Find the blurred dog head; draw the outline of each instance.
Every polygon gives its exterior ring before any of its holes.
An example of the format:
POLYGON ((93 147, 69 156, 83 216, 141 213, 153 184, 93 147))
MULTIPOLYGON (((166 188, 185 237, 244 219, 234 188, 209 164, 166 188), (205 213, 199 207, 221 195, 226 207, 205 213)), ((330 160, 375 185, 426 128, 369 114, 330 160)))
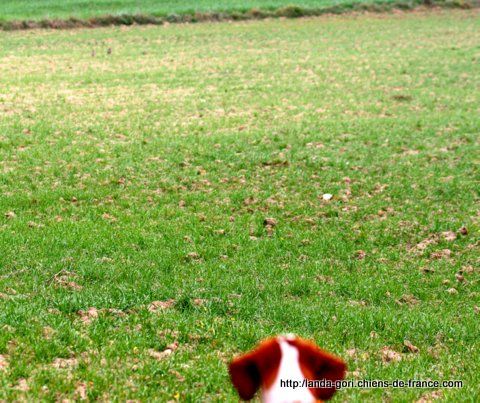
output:
POLYGON ((295 402, 316 402, 330 399, 336 391, 335 386, 325 387, 311 387, 307 381, 321 380, 334 381, 341 380, 345 377, 346 365, 342 360, 320 349, 312 342, 290 335, 288 336, 280 336, 263 341, 252 351, 234 359, 229 366, 229 371, 231 380, 238 393, 243 400, 249 400, 253 398, 258 389, 261 389, 262 401, 266 403, 295 402))

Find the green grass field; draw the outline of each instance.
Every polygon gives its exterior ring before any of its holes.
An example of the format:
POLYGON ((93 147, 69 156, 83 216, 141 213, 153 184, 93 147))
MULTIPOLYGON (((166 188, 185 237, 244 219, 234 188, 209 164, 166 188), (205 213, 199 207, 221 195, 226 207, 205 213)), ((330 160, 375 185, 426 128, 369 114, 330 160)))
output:
POLYGON ((480 221, 479 190, 480 21, 476 11, 371 16, 325 17, 313 19, 59 31, 0 32, 0 400, 123 400, 236 401, 225 367, 229 360, 271 334, 292 332, 309 338, 348 361, 350 379, 462 379, 463 389, 394 389, 342 390, 335 401, 402 401, 439 397, 449 402, 479 400, 480 221), (385 350, 395 351, 398 361, 385 362, 385 350), (264 226, 265 218, 274 218, 276 225, 264 226), (420 351, 408 351, 408 341, 420 351), (171 355, 160 354, 170 345, 171 355))
POLYGON ((161 16, 199 12, 220 12, 247 11, 255 8, 267 10, 273 10, 283 7, 294 5, 307 9, 316 9, 336 5, 344 5, 365 2, 374 2, 374 0, 251 0, 198 0, 194 2, 186 0, 68 0, 61 1, 54 0, 3 0, 0 4, 0 19, 9 20, 14 20, 52 18, 67 18, 72 17, 85 18, 110 14, 135 14, 140 13, 161 16))

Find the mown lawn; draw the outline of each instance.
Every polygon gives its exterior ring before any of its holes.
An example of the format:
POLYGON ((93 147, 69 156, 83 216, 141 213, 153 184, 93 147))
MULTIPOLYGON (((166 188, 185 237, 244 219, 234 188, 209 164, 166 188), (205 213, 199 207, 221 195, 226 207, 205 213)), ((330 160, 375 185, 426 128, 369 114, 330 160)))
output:
MULTIPOLYGON (((1 0, 0 5, 0 19, 9 20, 14 20, 52 18, 67 18, 72 17, 85 18, 110 14, 148 14, 161 16, 199 12, 222 12, 247 11, 252 9, 273 10, 283 7, 294 5, 307 9, 316 9, 336 5, 348 5, 358 3, 372 3, 376 0, 197 0, 193 2, 189 0, 67 0, 60 1, 56 0, 1 0)), ((395 0, 383 0, 384 4, 395 0)))
POLYGON ((289 331, 309 338, 348 361, 350 379, 463 379, 464 389, 422 390, 391 389, 347 390, 337 393, 336 401, 412 401, 426 395, 452 401, 473 401, 479 398, 480 221, 479 188, 480 22, 475 11, 373 16, 327 17, 312 19, 65 31, 2 32, 0 40, 0 400, 119 399, 201 401, 235 401, 225 365, 235 354, 247 350, 263 337, 289 331), (264 226, 265 218, 274 218, 276 225, 264 226), (169 356, 158 355, 168 347, 173 351, 169 356), (408 341, 420 351, 408 351, 408 341), (388 351, 396 360, 385 362, 388 351))

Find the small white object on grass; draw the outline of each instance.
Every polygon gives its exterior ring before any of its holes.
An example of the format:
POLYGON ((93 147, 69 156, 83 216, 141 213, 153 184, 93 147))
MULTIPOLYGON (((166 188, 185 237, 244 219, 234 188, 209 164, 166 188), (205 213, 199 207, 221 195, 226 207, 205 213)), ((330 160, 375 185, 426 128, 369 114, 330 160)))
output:
POLYGON ((327 194, 323 194, 322 198, 324 199, 322 200, 328 201, 332 199, 333 197, 333 195, 329 193, 325 193, 327 194))

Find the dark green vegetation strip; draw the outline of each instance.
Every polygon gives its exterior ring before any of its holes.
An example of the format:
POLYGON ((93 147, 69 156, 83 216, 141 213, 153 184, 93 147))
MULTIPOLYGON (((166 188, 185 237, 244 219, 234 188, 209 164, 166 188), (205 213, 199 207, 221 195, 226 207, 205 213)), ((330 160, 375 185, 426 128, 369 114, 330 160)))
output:
POLYGON ((468 8, 478 7, 480 0, 400 0, 398 1, 353 2, 315 8, 291 5, 271 10, 271 9, 256 8, 247 10, 241 10, 214 12, 184 12, 177 14, 162 15, 158 16, 154 14, 131 14, 127 13, 121 14, 112 14, 82 18, 75 17, 65 18, 29 20, 0 20, 0 29, 7 30, 19 30, 45 28, 54 29, 89 28, 120 25, 161 25, 165 23, 190 23, 220 21, 235 21, 274 18, 297 18, 311 16, 318 16, 326 14, 339 14, 351 12, 386 12, 394 10, 411 10, 421 6, 441 8, 468 8))

